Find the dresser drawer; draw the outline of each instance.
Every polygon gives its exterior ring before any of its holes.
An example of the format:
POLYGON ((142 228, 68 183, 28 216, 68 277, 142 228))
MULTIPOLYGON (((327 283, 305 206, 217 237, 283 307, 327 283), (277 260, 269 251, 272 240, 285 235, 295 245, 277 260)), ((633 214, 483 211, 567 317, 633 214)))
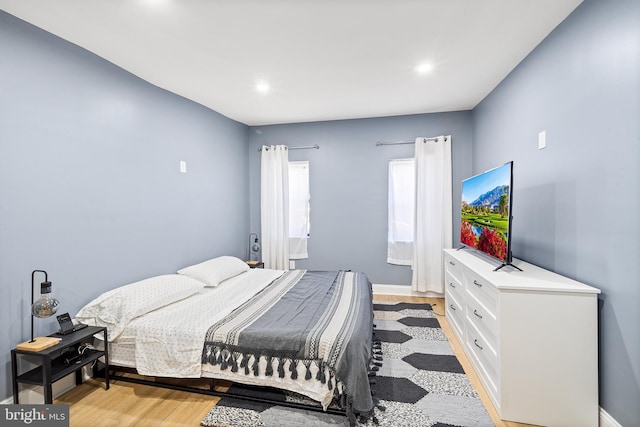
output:
POLYGON ((478 301, 473 294, 469 294, 465 301, 465 309, 467 321, 473 324, 477 330, 481 332, 492 347, 497 349, 498 324, 495 307, 491 310, 490 310, 478 301))
POLYGON ((462 282, 463 279, 462 266, 458 261, 449 256, 445 254, 444 261, 445 272, 453 276, 458 282, 462 282))
POLYGON ((497 311, 497 301, 498 291, 492 284, 484 279, 480 276, 476 275, 471 271, 465 270, 465 288, 468 294, 472 296, 489 311, 496 315, 497 311))
POLYGON ((464 336, 464 322, 465 316, 464 309, 462 304, 462 300, 458 299, 453 295, 447 292, 445 303, 446 304, 445 313, 448 321, 455 331, 462 343, 464 336))
POLYGON ((455 297, 461 302, 464 295, 464 291, 462 282, 449 272, 445 272, 445 294, 449 294, 455 297))
POLYGON ((482 333, 472 324, 468 322, 466 330, 466 347, 472 360, 476 366, 478 373, 483 377, 486 388, 494 398, 497 397, 499 380, 498 375, 498 358, 496 349, 482 333))

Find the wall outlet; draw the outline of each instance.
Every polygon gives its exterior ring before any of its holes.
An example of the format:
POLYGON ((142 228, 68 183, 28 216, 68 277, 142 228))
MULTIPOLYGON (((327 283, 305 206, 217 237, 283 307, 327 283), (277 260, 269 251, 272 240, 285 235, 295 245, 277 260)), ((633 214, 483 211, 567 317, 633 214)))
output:
POLYGON ((290 266, 288 267, 292 270, 295 269, 295 262, 294 260, 290 260, 289 263, 290 266))
POLYGON ((546 131, 540 131, 538 135, 538 148, 540 149, 544 149, 546 146, 546 131))
POLYGON ((187 172, 187 168, 186 161, 180 161, 180 171, 181 173, 185 173, 187 172))

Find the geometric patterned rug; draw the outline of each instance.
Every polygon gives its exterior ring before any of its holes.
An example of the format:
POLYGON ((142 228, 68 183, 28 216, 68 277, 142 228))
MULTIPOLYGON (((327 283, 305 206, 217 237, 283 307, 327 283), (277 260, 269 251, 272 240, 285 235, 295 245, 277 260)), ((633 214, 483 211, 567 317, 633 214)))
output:
MULTIPOLYGON (((453 352, 430 305, 411 303, 374 303, 375 335, 382 341, 383 365, 377 373, 372 389, 385 410, 374 410, 379 427, 495 427, 491 419, 453 352)), ((299 427, 349 426, 345 416, 289 408, 273 404, 257 403, 223 397, 202 420, 201 425, 207 427, 299 427)), ((272 400, 291 400, 313 403, 305 397, 281 390, 256 388, 235 384, 231 388, 237 393, 268 395, 272 400)), ((374 420, 369 420, 365 426, 375 426, 374 420)))

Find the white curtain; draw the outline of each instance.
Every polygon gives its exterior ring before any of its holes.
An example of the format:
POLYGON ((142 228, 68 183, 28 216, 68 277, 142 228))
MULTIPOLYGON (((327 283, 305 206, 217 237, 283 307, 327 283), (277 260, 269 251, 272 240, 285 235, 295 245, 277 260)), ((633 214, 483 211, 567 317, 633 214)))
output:
POLYGON ((415 213, 415 160, 411 159, 397 159, 389 161, 388 192, 388 226, 387 263, 401 265, 412 265, 413 257, 413 248, 415 213))
POLYGON ((307 243, 309 232, 309 215, 310 205, 309 182, 309 161, 300 161, 298 162, 289 162, 289 231, 290 259, 301 259, 308 258, 307 243))
POLYGON ((415 145, 416 179, 416 212, 414 236, 414 252, 412 286, 414 291, 440 295, 444 294, 444 283, 443 248, 452 248, 452 215, 451 136, 440 136, 436 140, 424 138, 417 138, 415 145))
POLYGON ((263 146, 261 153, 261 221, 262 243, 262 256, 265 268, 285 270, 289 270, 289 223, 288 219, 289 213, 288 190, 288 148, 282 144, 274 146, 263 146))

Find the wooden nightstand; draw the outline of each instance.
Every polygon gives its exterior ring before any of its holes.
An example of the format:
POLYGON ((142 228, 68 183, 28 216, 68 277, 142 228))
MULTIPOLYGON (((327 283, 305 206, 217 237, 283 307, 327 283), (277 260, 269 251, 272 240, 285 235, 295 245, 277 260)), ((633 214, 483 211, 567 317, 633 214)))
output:
POLYGON ((78 350, 83 343, 93 344, 93 335, 102 333, 104 342, 107 343, 107 327, 100 327, 89 326, 66 335, 52 334, 51 337, 61 338, 60 342, 53 346, 37 352, 15 349, 11 350, 12 381, 13 387, 13 399, 15 404, 19 404, 19 383, 43 386, 44 390, 44 404, 51 404, 53 399, 52 394, 52 383, 74 372, 76 376, 76 385, 82 384, 82 375, 81 368, 94 362, 104 355, 105 375, 105 389, 109 390, 108 346, 103 350, 86 349, 80 354, 78 350), (40 366, 23 373, 18 374, 18 355, 26 358, 35 363, 39 362, 40 366))

